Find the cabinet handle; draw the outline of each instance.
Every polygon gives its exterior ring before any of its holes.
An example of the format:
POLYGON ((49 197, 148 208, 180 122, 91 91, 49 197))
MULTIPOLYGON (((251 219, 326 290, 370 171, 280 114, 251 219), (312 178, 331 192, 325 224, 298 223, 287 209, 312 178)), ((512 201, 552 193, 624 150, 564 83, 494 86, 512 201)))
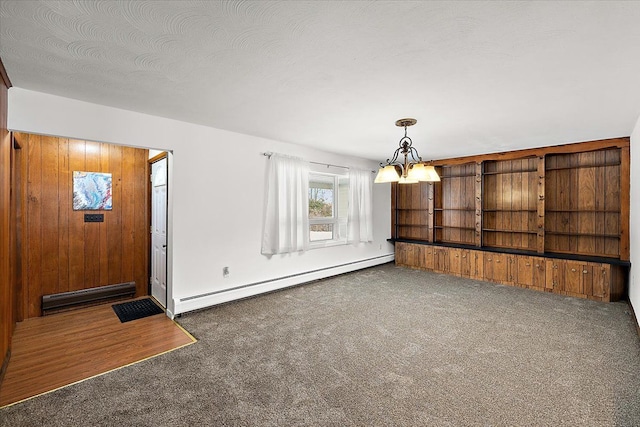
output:
POLYGON ((538 264, 536 264, 535 267, 538 268, 541 266, 538 264))
POLYGON ((463 255, 462 258, 466 258, 466 255, 463 255))
POLYGON ((553 265, 552 269, 553 268, 556 269, 559 267, 557 265, 553 265))
POLYGON ((493 260, 490 258, 488 258, 488 262, 491 262, 493 260))
POLYGON ((500 263, 502 261, 498 260, 497 259, 496 263, 500 263))
POLYGON ((587 270, 583 270, 582 272, 583 274, 587 274, 589 272, 587 270))
POLYGON ((528 266, 532 265, 529 263, 524 264, 527 266, 528 266))
POLYGON ((576 272, 576 269, 574 268, 571 269, 572 272, 576 272))

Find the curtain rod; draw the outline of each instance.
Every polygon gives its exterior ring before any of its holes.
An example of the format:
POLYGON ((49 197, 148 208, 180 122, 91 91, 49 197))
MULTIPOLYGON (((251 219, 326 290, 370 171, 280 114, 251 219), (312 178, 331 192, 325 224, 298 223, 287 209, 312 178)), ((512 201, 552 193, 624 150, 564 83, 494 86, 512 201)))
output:
MULTIPOLYGON (((312 164, 321 165, 329 167, 333 167, 346 169, 350 169, 349 167, 325 163, 311 161, 307 161, 312 164)), ((272 152, 262 152, 260 154, 269 158, 275 153, 272 152)), ((372 173, 376 173, 378 171, 371 171, 372 173)))

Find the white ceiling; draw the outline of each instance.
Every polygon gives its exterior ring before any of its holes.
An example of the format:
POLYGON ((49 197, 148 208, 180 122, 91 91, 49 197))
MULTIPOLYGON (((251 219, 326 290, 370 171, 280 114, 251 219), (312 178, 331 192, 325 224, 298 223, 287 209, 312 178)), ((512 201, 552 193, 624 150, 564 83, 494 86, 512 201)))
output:
POLYGON ((415 117, 419 123, 408 131, 424 160, 629 135, 640 113, 640 2, 575 2, 265 1, 0 1, 0 56, 14 86, 219 128, 379 160, 389 157, 403 133, 393 122, 402 117, 415 117))

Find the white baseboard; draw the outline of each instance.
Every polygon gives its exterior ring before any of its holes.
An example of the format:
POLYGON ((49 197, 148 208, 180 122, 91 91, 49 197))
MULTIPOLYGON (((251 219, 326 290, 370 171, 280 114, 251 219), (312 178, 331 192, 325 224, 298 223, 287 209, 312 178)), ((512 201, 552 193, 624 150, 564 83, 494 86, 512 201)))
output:
POLYGON ((340 265, 325 268, 258 283, 239 286, 235 288, 192 297, 181 298, 174 300, 174 310, 172 316, 195 310, 204 308, 252 296, 325 278, 382 264, 394 261, 394 253, 377 257, 340 265))

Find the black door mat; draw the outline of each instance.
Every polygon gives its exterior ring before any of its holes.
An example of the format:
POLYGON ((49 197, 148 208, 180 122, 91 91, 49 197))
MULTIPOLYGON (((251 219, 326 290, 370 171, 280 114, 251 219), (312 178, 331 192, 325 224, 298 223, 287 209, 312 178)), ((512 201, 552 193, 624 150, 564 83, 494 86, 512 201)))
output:
POLYGON ((123 303, 111 305, 114 311, 122 323, 158 314, 164 313, 164 310, 162 309, 149 298, 137 300, 123 303))

